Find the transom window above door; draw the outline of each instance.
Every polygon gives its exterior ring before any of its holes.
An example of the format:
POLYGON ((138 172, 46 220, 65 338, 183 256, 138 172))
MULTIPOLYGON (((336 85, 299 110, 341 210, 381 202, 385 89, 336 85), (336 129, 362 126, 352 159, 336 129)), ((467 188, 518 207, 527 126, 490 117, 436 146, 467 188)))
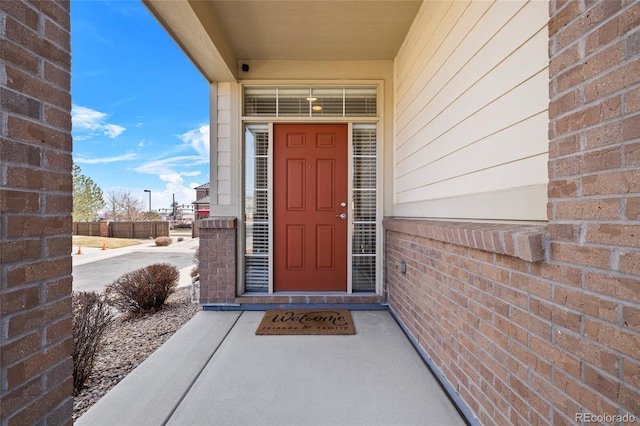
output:
POLYGON ((244 116, 249 117, 264 116, 277 117, 373 117, 377 116, 377 87, 317 87, 313 88, 295 87, 244 87, 244 116))

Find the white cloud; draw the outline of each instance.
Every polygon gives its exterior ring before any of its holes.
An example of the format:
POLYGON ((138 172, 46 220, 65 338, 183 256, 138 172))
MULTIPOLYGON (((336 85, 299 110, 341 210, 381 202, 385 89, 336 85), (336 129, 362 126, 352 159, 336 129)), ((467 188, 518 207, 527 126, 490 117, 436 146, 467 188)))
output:
POLYGON ((78 157, 74 158, 74 162, 78 163, 89 164, 103 164, 124 161, 131 160, 137 157, 137 154, 132 153, 122 155, 113 157, 94 158, 88 159, 90 158, 86 158, 78 157))
POLYGON ((106 122, 107 114, 87 107, 76 105, 72 105, 72 121, 75 140, 81 140, 88 139, 102 134, 112 139, 115 138, 124 132, 126 128, 119 125, 106 122), (76 135, 77 131, 81 133, 76 135))
POLYGON ((179 204, 189 204, 194 201, 196 193, 191 184, 189 186, 185 186, 181 173, 171 173, 167 174, 163 174, 159 175, 159 178, 166 183, 165 190, 156 196, 163 206, 170 207, 174 197, 179 204))
MULTIPOLYGON (((162 181, 166 183, 163 191, 154 191, 152 197, 155 204, 164 207, 170 207, 173 197, 181 204, 187 204, 195 201, 195 187, 205 182, 193 182, 185 183, 184 177, 194 177, 203 175, 202 170, 193 170, 209 163, 210 140, 209 142, 210 129, 209 125, 203 125, 177 136, 183 143, 175 150, 173 154, 178 152, 184 154, 188 151, 190 155, 174 155, 146 162, 133 169, 139 173, 157 176, 162 181)), ((146 141, 141 141, 140 144, 152 144, 146 141)), ((203 179, 209 179, 207 174, 203 179)), ((170 155, 166 152, 163 156, 170 155)))
POLYGON ((190 130, 178 136, 183 142, 185 144, 192 147, 199 155, 208 159, 210 150, 210 125, 203 125, 198 128, 190 130))
POLYGON ((189 168, 198 165, 207 164, 209 159, 197 156, 176 156, 172 157, 153 161, 143 164, 134 170, 140 173, 156 175, 167 174, 174 174, 184 175, 192 172, 177 172, 176 170, 189 168))
POLYGON ((106 124, 102 126, 103 133, 112 139, 118 136, 126 130, 124 127, 118 125, 112 124, 106 124))

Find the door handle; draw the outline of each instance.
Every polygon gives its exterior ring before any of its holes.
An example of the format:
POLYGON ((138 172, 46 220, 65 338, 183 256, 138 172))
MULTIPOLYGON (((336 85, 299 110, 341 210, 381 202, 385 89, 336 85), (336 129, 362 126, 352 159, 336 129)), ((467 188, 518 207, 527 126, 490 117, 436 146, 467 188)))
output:
POLYGON ((341 214, 334 216, 337 218, 343 219, 343 220, 347 218, 347 214, 345 213, 341 213, 341 214))

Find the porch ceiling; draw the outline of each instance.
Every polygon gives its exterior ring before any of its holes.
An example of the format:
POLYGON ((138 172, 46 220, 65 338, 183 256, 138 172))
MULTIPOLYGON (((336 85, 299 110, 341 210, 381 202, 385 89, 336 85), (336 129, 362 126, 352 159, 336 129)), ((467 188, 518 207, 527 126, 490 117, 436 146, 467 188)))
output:
POLYGON ((422 0, 207 0, 141 0, 191 59, 209 81, 237 81, 241 62, 262 61, 360 61, 393 60, 404 38, 420 7, 422 0))

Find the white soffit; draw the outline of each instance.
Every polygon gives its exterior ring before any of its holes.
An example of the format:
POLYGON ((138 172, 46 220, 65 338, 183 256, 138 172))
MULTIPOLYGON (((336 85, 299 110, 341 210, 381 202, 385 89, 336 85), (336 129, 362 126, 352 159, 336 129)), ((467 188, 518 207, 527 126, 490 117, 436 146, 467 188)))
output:
POLYGON ((237 79, 236 64, 240 61, 376 61, 394 59, 420 7, 422 0, 224 0, 142 0, 151 12, 210 81, 228 81, 237 79))

